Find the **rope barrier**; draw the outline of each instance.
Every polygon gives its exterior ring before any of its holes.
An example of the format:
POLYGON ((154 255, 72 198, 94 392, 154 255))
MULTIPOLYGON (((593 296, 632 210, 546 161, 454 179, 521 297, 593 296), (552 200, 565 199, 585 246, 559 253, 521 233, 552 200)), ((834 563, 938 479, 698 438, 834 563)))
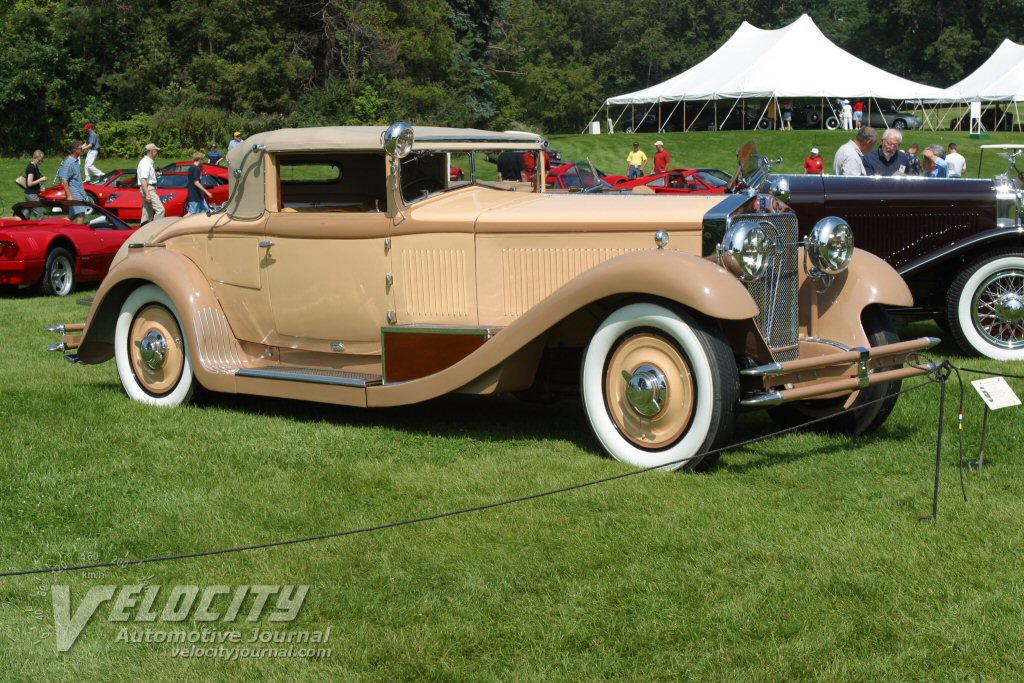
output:
MULTIPOLYGON (((530 501, 604 484, 644 474, 673 465, 681 465, 695 459, 702 459, 707 456, 741 448, 833 419, 836 415, 828 415, 770 433, 711 450, 704 453, 660 464, 550 490, 449 511, 359 528, 289 539, 201 551, 85 564, 5 571, 0 573, 0 578, 52 573, 62 573, 104 568, 121 568, 161 562, 167 562, 229 554, 307 543, 370 533, 438 520, 530 501)), ((945 382, 935 376, 928 381, 898 392, 898 396, 915 392, 938 382, 945 382)), ((865 402, 848 410, 855 411, 889 399, 892 395, 865 402)))

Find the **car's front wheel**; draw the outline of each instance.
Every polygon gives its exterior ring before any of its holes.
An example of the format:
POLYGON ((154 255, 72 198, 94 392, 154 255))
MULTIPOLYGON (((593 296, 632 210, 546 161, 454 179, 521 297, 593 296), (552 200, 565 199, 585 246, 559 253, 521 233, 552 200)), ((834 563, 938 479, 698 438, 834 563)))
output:
POLYGON ((834 116, 830 116, 826 119, 825 124, 826 128, 830 130, 836 130, 840 128, 840 123, 839 119, 834 116))
POLYGON ((170 407, 190 402, 196 385, 189 355, 189 346, 173 303, 164 291, 153 285, 144 285, 131 293, 122 305, 115 327, 115 359, 119 376, 126 393, 134 400, 155 405, 170 407))
POLYGON ((653 303, 635 303, 617 309, 600 324, 583 355, 581 385, 583 404, 595 437, 612 458, 640 467, 663 467, 668 470, 705 468, 717 460, 718 454, 703 455, 731 433, 739 388, 737 367, 730 348, 714 327, 690 314, 653 303))
POLYGON ((67 296, 73 292, 76 284, 75 257, 64 247, 55 247, 48 253, 44 268, 43 277, 39 284, 39 289, 42 294, 48 296, 67 296))
POLYGON ((961 271, 954 280, 947 295, 947 319, 953 339, 963 351, 999 360, 1024 360, 1024 253, 1014 247, 989 252, 976 259, 961 271))
POLYGON ((907 122, 903 119, 898 119, 893 120, 892 125, 894 128, 902 130, 907 128, 907 122))

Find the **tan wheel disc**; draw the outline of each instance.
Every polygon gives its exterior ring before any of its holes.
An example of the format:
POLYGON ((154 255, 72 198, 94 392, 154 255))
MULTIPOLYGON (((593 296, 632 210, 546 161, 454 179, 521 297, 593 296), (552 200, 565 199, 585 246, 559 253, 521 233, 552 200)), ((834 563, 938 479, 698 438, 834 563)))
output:
POLYGON ((693 417, 695 402, 695 383, 688 363, 677 347, 667 340, 653 333, 641 332, 624 339, 612 354, 605 375, 605 401, 609 414, 620 432, 637 446, 649 449, 660 449, 670 446, 685 433, 693 417), (629 383, 627 375, 654 378, 664 385, 664 390, 659 392, 660 400, 641 404, 627 395, 629 383))
POLYGON ((132 323, 129 338, 130 345, 129 354, 133 371, 141 386, 149 393, 158 397, 174 389, 182 375, 184 364, 183 340, 181 331, 173 314, 166 308, 160 305, 150 304, 139 310, 132 323), (157 351, 152 351, 146 356, 145 348, 152 349, 158 347, 157 351))

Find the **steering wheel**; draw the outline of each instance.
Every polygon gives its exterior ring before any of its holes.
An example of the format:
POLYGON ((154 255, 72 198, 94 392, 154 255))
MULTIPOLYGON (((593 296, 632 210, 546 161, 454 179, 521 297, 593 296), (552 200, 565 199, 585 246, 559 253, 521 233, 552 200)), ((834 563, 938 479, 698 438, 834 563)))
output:
POLYGON ((404 195, 407 199, 416 197, 416 195, 426 196, 433 192, 439 191, 444 189, 444 185, 435 178, 429 176, 416 179, 404 185, 402 189, 404 195))

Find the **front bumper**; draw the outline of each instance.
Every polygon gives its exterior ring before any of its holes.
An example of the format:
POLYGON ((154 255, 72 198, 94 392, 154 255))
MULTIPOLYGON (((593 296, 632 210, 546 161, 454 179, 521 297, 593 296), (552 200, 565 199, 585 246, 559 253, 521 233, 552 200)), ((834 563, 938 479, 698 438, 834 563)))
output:
POLYGON ((926 374, 935 369, 931 363, 907 365, 908 360, 919 352, 935 346, 940 340, 933 337, 922 338, 873 347, 841 348, 838 352, 741 369, 744 382, 744 396, 740 401, 742 405, 754 407, 769 407, 804 399, 833 397, 864 389, 874 385, 926 374))

